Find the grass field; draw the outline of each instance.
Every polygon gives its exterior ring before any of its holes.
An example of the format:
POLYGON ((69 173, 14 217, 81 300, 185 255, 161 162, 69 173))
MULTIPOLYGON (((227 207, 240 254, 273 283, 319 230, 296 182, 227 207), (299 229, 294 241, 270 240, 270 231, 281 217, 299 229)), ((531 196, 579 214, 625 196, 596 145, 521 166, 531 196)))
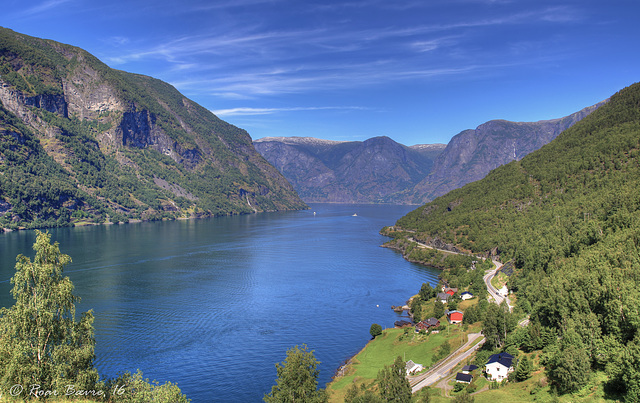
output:
POLYGON ((411 360, 422 365, 427 368, 434 363, 434 353, 448 339, 452 352, 467 340, 466 335, 461 326, 454 325, 446 326, 444 330, 437 334, 423 335, 414 334, 413 330, 408 337, 403 338, 404 329, 389 329, 366 345, 364 349, 353 358, 351 367, 345 376, 336 379, 328 385, 327 389, 330 393, 332 402, 343 402, 347 387, 353 383, 371 383, 376 379, 378 372, 386 366, 392 364, 397 357, 401 356, 406 361, 411 360))

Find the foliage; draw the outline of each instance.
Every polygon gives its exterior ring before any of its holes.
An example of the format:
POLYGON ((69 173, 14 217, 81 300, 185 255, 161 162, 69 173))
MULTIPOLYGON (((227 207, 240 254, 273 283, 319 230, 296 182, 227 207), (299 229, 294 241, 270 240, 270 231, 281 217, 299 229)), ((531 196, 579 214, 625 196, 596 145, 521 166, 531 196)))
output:
POLYGON ((435 297, 437 293, 435 289, 431 287, 432 286, 428 283, 423 283, 419 292, 419 296, 421 300, 426 301, 430 299, 435 297))
POLYGON ((626 391, 625 397, 625 401, 630 402, 636 402, 640 400, 640 336, 637 336, 632 342, 623 347, 615 346, 611 355, 611 360, 607 366, 607 371, 611 379, 610 386, 619 391, 626 391))
POLYGON ((17 302, 10 308, 1 308, 0 313, 0 367, 4 368, 0 381, 0 387, 5 391, 15 385, 21 385, 26 391, 30 385, 39 385, 42 390, 57 391, 58 395, 63 395, 67 385, 73 385, 76 389, 89 390, 94 389, 99 376, 93 366, 95 341, 93 327, 93 316, 91 311, 84 313, 79 321, 75 321, 75 303, 80 299, 73 295, 73 285, 69 278, 62 276, 63 267, 71 262, 71 257, 60 253, 58 243, 50 244, 50 235, 38 231, 36 241, 33 247, 36 253, 33 261, 23 255, 17 256, 16 272, 11 281, 13 285, 12 294, 17 302))
POLYGON ((264 402, 294 402, 298 401, 311 402, 325 402, 329 399, 324 389, 317 389, 319 372, 317 368, 318 363, 312 351, 308 351, 306 344, 299 348, 297 345, 287 351, 287 355, 284 361, 276 364, 277 380, 270 393, 264 396, 264 402))
POLYGON ((589 379, 591 371, 589 358, 579 335, 573 329, 569 329, 564 335, 559 347, 551 357, 548 362, 546 367, 548 377, 554 384, 559 392, 563 393, 570 392, 574 392, 586 385, 589 379))
POLYGON ((521 382, 526 380, 530 378, 533 370, 533 364, 530 359, 525 355, 518 363, 517 369, 514 373, 514 377, 517 382, 521 382))
POLYGON ((456 403, 473 403, 475 400, 475 398, 469 394, 467 393, 463 393, 458 395, 452 400, 456 403))
POLYGON ((438 361, 446 357, 450 354, 452 350, 451 345, 449 341, 445 341, 438 349, 434 357, 434 360, 438 361))
POLYGON ((370 335, 374 338, 382 334, 382 329, 381 325, 375 323, 371 325, 370 330, 370 335))
POLYGON ((515 317, 509 310, 504 302, 500 306, 493 304, 489 304, 487 305, 483 320, 483 333, 486 338, 485 347, 491 349, 499 348, 503 346, 507 339, 508 334, 518 325, 515 317))
POLYGON ((148 402, 169 403, 187 403, 191 401, 182 393, 176 384, 169 382, 161 385, 156 381, 151 381, 143 376, 142 372, 139 370, 133 374, 126 372, 108 381, 105 386, 105 396, 107 401, 115 403, 121 402, 132 403, 144 403, 148 402))
POLYGON ((406 372, 405 363, 399 355, 392 365, 386 367, 379 372, 377 377, 379 394, 383 401, 406 402, 410 402, 412 394, 411 387, 407 378, 406 377, 406 372))
POLYGON ((71 46, 18 34, 0 27, 0 78, 15 94, 28 116, 21 112, 17 116, 0 105, 0 228, 31 228, 65 226, 80 223, 126 222, 131 219, 158 220, 194 216, 213 216, 301 208, 305 207, 288 183, 254 150, 248 133, 219 119, 209 111, 187 99, 170 85, 155 79, 111 69, 83 50, 71 46), (81 88, 73 96, 83 96, 82 91, 93 87, 113 98, 115 103, 123 106, 100 112, 85 110, 80 118, 68 102, 70 88, 81 88))
POLYGON ((445 307, 443 303, 439 300, 435 300, 433 304, 433 309, 434 317, 439 318, 443 316, 445 311, 445 307))
POLYGON ((383 402, 380 397, 376 394, 374 390, 369 388, 363 383, 358 387, 354 382, 348 389, 344 401, 346 403, 374 403, 383 402))
MULTIPOLYGON (((610 360, 632 349, 635 337, 640 331, 640 200, 637 196, 640 191, 640 84, 634 84, 611 97, 610 101, 539 150, 493 171, 482 180, 453 191, 410 213, 397 222, 396 229, 414 231, 411 236, 420 242, 437 237, 444 242, 463 245, 475 253, 498 252, 502 261, 514 260, 514 268, 508 287, 518 294, 518 303, 530 308, 532 331, 521 340, 522 347, 528 351, 546 346, 551 351, 556 335, 574 334, 576 343, 556 348, 557 352, 549 355, 550 374, 560 391, 574 390, 585 383, 592 366, 602 368, 610 360)), ((491 348, 506 342, 497 330, 500 323, 490 323, 491 333, 487 338, 491 348)), ((633 383, 618 376, 617 380, 629 396, 634 396, 633 383)), ((497 322, 494 314, 489 320, 497 322)))

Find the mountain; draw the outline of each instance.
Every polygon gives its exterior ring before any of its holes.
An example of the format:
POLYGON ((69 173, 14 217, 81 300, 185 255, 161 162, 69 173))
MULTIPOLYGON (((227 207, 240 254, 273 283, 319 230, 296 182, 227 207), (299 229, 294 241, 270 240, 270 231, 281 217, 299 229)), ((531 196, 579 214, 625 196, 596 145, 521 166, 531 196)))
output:
POLYGON ((387 137, 375 137, 362 142, 357 141, 347 142, 331 141, 305 137, 269 137, 254 141, 255 148, 289 180, 303 200, 311 202, 365 203, 394 202, 393 195, 411 188, 430 171, 434 158, 445 146, 440 144, 409 147, 399 144, 387 137))
POLYGON ((412 204, 420 204, 426 202, 464 185, 482 178, 492 170, 514 160, 519 160, 529 153, 538 149, 552 140, 565 130, 584 118, 606 102, 604 101, 584 109, 563 118, 533 122, 514 122, 503 120, 495 120, 489 121, 479 126, 474 130, 466 130, 454 136, 447 145, 445 149, 434 161, 433 168, 427 177, 423 178, 406 196, 405 201, 412 204))
POLYGON ((445 244, 472 252, 498 255, 503 262, 511 261, 513 268, 507 284, 517 297, 516 310, 531 314, 530 330, 512 330, 525 338, 514 337, 514 346, 530 351, 545 346, 546 373, 551 383, 561 392, 578 390, 588 382, 590 371, 601 371, 609 376, 605 390, 615 391, 614 401, 639 401, 640 391, 637 386, 640 377, 640 227, 640 84, 634 84, 613 95, 608 102, 564 132, 551 142, 518 161, 513 161, 494 170, 483 179, 454 190, 415 210, 399 220, 394 228, 385 232, 396 237, 393 242, 406 245, 412 239, 439 245, 445 244), (541 344, 535 335, 544 333, 554 335, 541 344), (582 362, 579 371, 574 371, 573 363, 582 362))
POLYGON ((0 227, 15 228, 126 221, 133 219, 183 218, 248 213, 306 207, 283 176, 255 151, 248 133, 219 119, 209 111, 185 97, 169 84, 153 78, 112 69, 82 49, 48 40, 38 39, 0 28, 0 206, 0 227))
POLYGON ((305 202, 372 203, 421 204, 467 183, 480 179, 492 170, 513 160, 518 160, 552 140, 562 132, 601 106, 604 101, 563 118, 533 122, 512 122, 504 120, 493 120, 480 125, 474 130, 466 130, 454 136, 446 147, 441 144, 423 144, 408 147, 395 142, 387 137, 377 137, 361 142, 338 142, 305 137, 269 137, 254 141, 255 148, 289 180, 305 202))

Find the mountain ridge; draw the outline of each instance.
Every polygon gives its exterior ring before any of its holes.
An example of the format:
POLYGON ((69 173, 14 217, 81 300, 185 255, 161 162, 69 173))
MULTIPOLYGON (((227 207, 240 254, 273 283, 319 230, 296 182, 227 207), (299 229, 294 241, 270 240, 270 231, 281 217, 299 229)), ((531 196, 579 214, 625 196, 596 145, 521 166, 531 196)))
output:
MULTIPOLYGON (((606 374, 607 379, 602 382, 605 394, 614 391, 613 399, 630 402, 640 400, 639 380, 640 312, 637 305, 640 298, 640 198, 640 82, 615 93, 607 103, 539 149, 521 159, 496 168, 484 178, 453 190, 416 209, 398 220, 394 228, 386 228, 382 232, 394 237, 390 244, 407 251, 413 240, 428 244, 435 242, 452 246, 473 254, 483 254, 512 264, 513 270, 508 279, 508 289, 516 295, 516 309, 530 316, 529 332, 513 324, 511 331, 524 337, 513 337, 511 346, 529 352, 544 348, 546 373, 550 383, 561 393, 578 391, 590 381, 589 375, 594 372, 606 374), (546 342, 539 344, 540 329, 555 335, 546 342), (582 363, 578 371, 568 370, 576 362, 582 363)), ((594 386, 589 393, 596 395, 594 386)))
POLYGON ((180 94, 174 87, 155 78, 112 69, 84 50, 73 46, 20 34, 0 27, 0 105, 2 109, 3 136, 8 141, 0 151, 0 199, 5 207, 0 223, 5 228, 34 227, 125 221, 132 219, 154 219, 198 217, 306 208, 286 179, 254 150, 249 133, 219 119, 211 112, 180 94), (16 160, 18 148, 24 157, 37 156, 39 162, 51 167, 61 185, 73 188, 74 209, 70 212, 65 200, 38 185, 46 179, 30 168, 29 158, 16 160), (20 187, 6 177, 20 177, 20 173, 37 185, 20 187))
POLYGON ((429 171, 433 159, 432 154, 440 152, 437 146, 422 150, 404 146, 385 136, 381 136, 362 141, 353 141, 339 142, 308 138, 267 138, 254 141, 255 148, 286 177, 306 202, 371 203, 388 202, 389 196, 406 189, 429 171))
POLYGON ((448 144, 419 144, 411 146, 402 145, 385 136, 376 137, 363 141, 336 141, 305 137, 270 137, 254 140, 255 148, 286 177, 306 202, 378 203, 421 204, 465 184, 481 178, 494 169, 513 160, 518 160, 552 140, 559 134, 607 102, 607 99, 595 105, 587 107, 566 117, 532 122, 513 122, 499 119, 486 122, 473 129, 464 130, 453 137, 448 144), (366 156, 376 152, 380 153, 377 160, 366 156), (385 148, 379 147, 382 138, 387 139, 385 148))

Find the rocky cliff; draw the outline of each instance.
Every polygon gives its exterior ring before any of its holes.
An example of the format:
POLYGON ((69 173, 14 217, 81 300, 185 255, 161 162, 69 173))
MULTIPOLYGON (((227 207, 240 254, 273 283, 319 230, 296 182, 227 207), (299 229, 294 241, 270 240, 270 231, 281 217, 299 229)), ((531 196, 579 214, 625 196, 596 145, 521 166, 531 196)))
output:
POLYGON ((408 203, 415 204, 422 204, 468 183, 481 179, 494 169, 515 160, 520 160, 526 155, 540 148, 554 139, 561 133, 591 113, 607 101, 603 101, 595 105, 583 109, 564 118, 534 122, 512 122, 504 120, 493 120, 480 125, 474 130, 465 130, 452 138, 445 149, 436 159, 430 173, 411 190, 403 200, 408 203))
POLYGON ((340 142, 301 137, 289 138, 265 138, 254 141, 255 147, 261 154, 287 177, 302 198, 307 202, 366 203, 395 202, 394 195, 412 188, 418 182, 427 175, 431 168, 434 158, 444 149, 444 145, 436 145, 407 147, 396 142, 387 137, 375 137, 362 142, 340 142))
POLYGON ((124 221, 131 219, 151 219, 222 215, 305 208, 288 181, 256 151, 247 132, 219 119, 209 111, 185 97, 170 85, 152 78, 111 69, 82 49, 71 46, 18 34, 8 29, 0 28, 0 193, 0 227, 10 228, 124 221))
POLYGON ((562 132, 588 115, 607 101, 604 101, 563 118, 533 122, 512 122, 504 120, 493 120, 480 125, 474 130, 466 130, 454 136, 446 146, 441 144, 425 144, 408 147, 395 142, 387 137, 377 137, 361 142, 340 142, 301 137, 259 139, 254 142, 255 148, 289 180, 302 198, 309 202, 373 203, 422 204, 459 187, 482 178, 492 170, 514 160, 518 160, 553 140, 562 132))

